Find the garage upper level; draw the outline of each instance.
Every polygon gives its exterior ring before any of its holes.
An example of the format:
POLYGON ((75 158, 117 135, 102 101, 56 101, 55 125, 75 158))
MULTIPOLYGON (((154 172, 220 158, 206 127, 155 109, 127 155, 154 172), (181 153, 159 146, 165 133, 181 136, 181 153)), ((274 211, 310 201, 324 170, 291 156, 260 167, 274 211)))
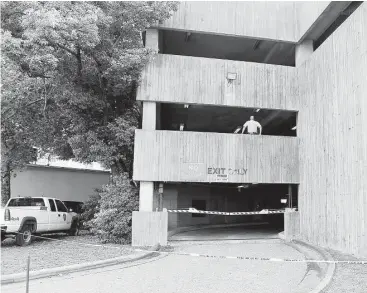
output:
POLYGON ((208 1, 202 1, 194 2, 188 1, 186 2, 180 2, 178 9, 170 19, 157 26, 162 29, 170 29, 197 32, 202 32, 259 38, 264 39, 278 40, 290 42, 298 42, 307 31, 315 22, 331 3, 328 1, 323 2, 319 1, 303 2, 286 2, 278 1, 270 2, 246 1, 232 2, 220 1, 216 2, 208 1))

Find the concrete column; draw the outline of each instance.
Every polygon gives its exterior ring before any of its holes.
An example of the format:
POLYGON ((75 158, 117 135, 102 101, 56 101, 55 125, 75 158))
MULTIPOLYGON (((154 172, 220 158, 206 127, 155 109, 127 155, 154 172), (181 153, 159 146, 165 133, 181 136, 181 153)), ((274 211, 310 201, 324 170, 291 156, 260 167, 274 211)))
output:
MULTIPOLYGON (((160 105, 155 102, 144 101, 143 104, 142 127, 142 129, 149 130, 155 130, 160 128, 160 105)), ((159 34, 158 29, 146 29, 145 47, 151 49, 152 49, 158 52, 159 46, 159 34)))
POLYGON ((158 29, 147 29, 146 32, 145 47, 151 49, 152 49, 158 52, 159 50, 159 33, 158 29))
POLYGON ((142 125, 142 129, 147 130, 156 130, 156 120, 157 111, 156 102, 143 101, 143 106, 142 125))
POLYGON ((310 56, 313 52, 313 40, 305 40, 301 43, 296 45, 295 52, 295 61, 296 67, 298 67, 302 65, 310 56))
POLYGON ((142 181, 140 182, 139 199, 139 211, 153 211, 154 205, 154 182, 142 181))

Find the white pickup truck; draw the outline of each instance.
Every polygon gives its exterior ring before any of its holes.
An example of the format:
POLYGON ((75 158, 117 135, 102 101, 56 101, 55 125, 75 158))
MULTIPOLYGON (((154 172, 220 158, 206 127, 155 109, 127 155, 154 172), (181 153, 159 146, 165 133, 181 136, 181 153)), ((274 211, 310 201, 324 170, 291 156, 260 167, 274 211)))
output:
POLYGON ((54 198, 40 197, 18 197, 9 199, 5 207, 1 211, 0 219, 1 223, 1 242, 8 236, 15 236, 16 244, 20 246, 24 246, 29 245, 32 241, 33 235, 45 233, 62 232, 66 232, 70 235, 77 235, 79 231, 79 216, 71 210, 68 210, 62 201, 54 198))

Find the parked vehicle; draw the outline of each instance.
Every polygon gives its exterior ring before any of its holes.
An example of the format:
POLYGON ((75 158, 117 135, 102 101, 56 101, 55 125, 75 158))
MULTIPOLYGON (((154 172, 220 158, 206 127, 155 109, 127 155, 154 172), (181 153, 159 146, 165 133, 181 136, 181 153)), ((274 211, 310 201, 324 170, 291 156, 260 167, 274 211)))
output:
POLYGON ((19 197, 9 199, 4 209, 1 209, 2 218, 0 215, 1 225, 1 241, 10 236, 15 236, 16 244, 20 246, 25 246, 31 243, 34 235, 39 234, 61 232, 66 232, 70 235, 77 235, 79 231, 79 215, 70 209, 67 209, 64 203, 59 199, 43 197, 19 197))

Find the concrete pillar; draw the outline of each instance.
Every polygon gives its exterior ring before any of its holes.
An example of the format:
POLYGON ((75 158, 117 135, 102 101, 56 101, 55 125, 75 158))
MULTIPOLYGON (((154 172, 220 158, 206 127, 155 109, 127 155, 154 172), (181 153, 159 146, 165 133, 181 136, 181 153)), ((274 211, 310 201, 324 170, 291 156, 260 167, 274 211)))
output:
POLYGON ((296 45, 295 52, 295 63, 296 67, 298 67, 302 65, 310 56, 313 52, 313 40, 305 40, 301 43, 296 45))
POLYGON ((161 103, 156 103, 156 130, 160 130, 161 128, 161 103))
POLYGON ((143 106, 142 125, 142 129, 145 130, 156 130, 156 119, 157 111, 156 102, 143 101, 143 106))
MULTIPOLYGON (((142 127, 142 129, 149 130, 153 130, 160 129, 160 104, 155 103, 157 102, 144 101, 143 104, 142 127)), ((158 51, 159 47, 159 34, 158 29, 147 29, 146 34, 145 47, 151 49, 158 51)))
POLYGON ((159 50, 159 33, 158 29, 148 29, 146 30, 145 47, 151 49, 152 49, 158 52, 159 50))
POLYGON ((140 182, 139 199, 139 211, 153 211, 154 207, 154 182, 142 181, 140 182))

